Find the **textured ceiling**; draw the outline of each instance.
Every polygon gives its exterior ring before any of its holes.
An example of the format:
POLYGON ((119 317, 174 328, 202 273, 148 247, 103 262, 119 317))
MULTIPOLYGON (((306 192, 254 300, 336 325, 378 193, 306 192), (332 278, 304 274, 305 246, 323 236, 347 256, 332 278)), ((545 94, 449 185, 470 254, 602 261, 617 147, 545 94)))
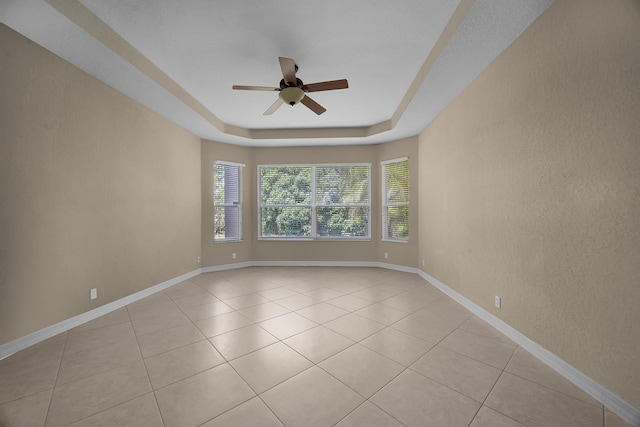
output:
POLYGON ((323 2, 277 0, 266 2, 258 0, 215 1, 209 0, 47 0, 3 0, 0 9, 2 22, 99 79, 201 137, 234 144, 266 146, 362 144, 378 143, 416 135, 551 4, 552 0, 476 0, 449 1, 433 0, 407 0, 400 2, 361 0, 346 2, 331 0, 323 2), (293 58, 299 66, 298 76, 306 83, 347 78, 350 89, 308 94, 328 111, 319 117, 302 105, 283 106, 270 117, 262 114, 277 98, 277 92, 231 91, 232 84, 277 86, 282 77, 277 56, 293 58))

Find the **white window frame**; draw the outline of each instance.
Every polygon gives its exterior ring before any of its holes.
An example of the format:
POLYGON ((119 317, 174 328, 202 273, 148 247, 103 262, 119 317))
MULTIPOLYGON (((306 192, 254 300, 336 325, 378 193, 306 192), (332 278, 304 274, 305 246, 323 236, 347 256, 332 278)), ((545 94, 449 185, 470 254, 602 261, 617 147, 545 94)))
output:
POLYGON ((215 160, 213 164, 214 170, 213 178, 214 182, 214 193, 215 191, 215 166, 218 165, 234 166, 238 167, 238 204, 231 204, 227 203, 219 204, 215 204, 215 194, 214 197, 214 201, 213 205, 214 209, 214 217, 215 215, 215 208, 219 207, 223 208, 230 207, 238 207, 238 233, 237 237, 229 238, 216 238, 215 233, 215 223, 214 226, 214 243, 221 243, 238 242, 242 241, 242 217, 243 193, 242 189, 243 185, 243 172, 245 164, 219 160, 215 160))
POLYGON ((257 165, 257 190, 258 222, 257 226, 258 240, 295 241, 333 240, 348 241, 371 241, 371 211, 372 207, 371 194, 371 163, 323 163, 321 164, 263 164, 257 165), (316 204, 316 168, 329 167, 348 167, 351 166, 366 166, 368 170, 368 204, 333 205, 316 204), (260 168, 285 168, 288 167, 311 167, 311 205, 286 205, 282 204, 274 205, 263 205, 261 201, 261 177, 260 168), (367 224, 367 236, 339 237, 341 236, 321 236, 317 235, 317 207, 364 207, 368 208, 367 224), (311 236, 307 237, 274 237, 270 236, 266 237, 262 237, 262 219, 261 221, 262 209, 266 207, 311 207, 311 236))
MULTIPOLYGON (((409 229, 409 235, 405 238, 392 238, 388 237, 387 212, 387 207, 402 206, 406 206, 410 210, 410 180, 409 183, 409 198, 406 203, 389 203, 387 200, 387 192, 386 183, 387 181, 385 171, 385 166, 392 163, 396 163, 404 161, 409 161, 409 157, 402 157, 398 158, 392 159, 380 162, 381 168, 381 186, 382 190, 381 194, 382 208, 382 241, 388 242, 405 243, 409 243, 410 233, 409 229)), ((407 172, 410 173, 410 168, 407 172)))

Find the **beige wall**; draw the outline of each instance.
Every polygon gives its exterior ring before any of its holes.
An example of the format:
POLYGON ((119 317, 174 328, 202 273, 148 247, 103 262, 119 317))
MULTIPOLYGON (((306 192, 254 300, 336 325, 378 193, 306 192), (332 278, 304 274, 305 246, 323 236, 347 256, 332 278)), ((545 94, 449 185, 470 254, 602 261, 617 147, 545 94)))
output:
POLYGON ((201 228, 200 139, 155 114, 6 27, 0 24, 0 228, 0 343, 4 343, 198 268, 196 260, 201 248, 201 228), (98 288, 98 300, 89 301, 90 288, 98 288))
MULTIPOLYGON (((377 254, 377 261, 417 268, 421 260, 418 259, 419 238, 419 206, 418 199, 419 195, 418 144, 418 138, 415 137, 378 145, 378 155, 379 161, 389 160, 401 157, 409 157, 409 184, 410 190, 409 199, 409 241, 406 243, 383 241, 379 242, 377 254), (384 259, 384 253, 388 253, 389 259, 384 259)), ((381 166, 378 164, 379 176, 378 187, 381 198, 382 179, 381 166)), ((382 224, 379 222, 380 233, 382 233, 382 224)))
POLYGON ((640 6, 636 0, 623 0, 612 2, 558 0, 420 135, 420 257, 427 260, 425 271, 483 307, 603 385, 640 407, 640 308, 640 96, 640 6), (502 295, 502 309, 493 309, 493 296, 502 295))
POLYGON ((395 264, 413 267, 417 267, 418 231, 418 210, 417 197, 418 182, 417 165, 418 139, 415 137, 382 145, 278 148, 241 147, 203 140, 202 151, 202 168, 203 266, 208 267, 250 261, 384 261, 395 264), (258 214, 257 207, 257 164, 311 164, 316 163, 371 163, 371 196, 372 206, 371 241, 341 241, 333 240, 303 241, 288 241, 258 240, 257 235, 258 214), (410 212, 410 226, 412 237, 409 243, 381 242, 381 222, 380 161, 405 156, 410 158, 411 197, 414 202, 410 212), (213 243, 212 178, 212 167, 214 160, 224 160, 246 164, 243 174, 243 241, 231 243, 213 243), (383 252, 389 253, 389 259, 384 259, 383 252), (230 256, 234 252, 238 255, 235 260, 230 256))
POLYGON ((202 266, 206 267, 251 261, 253 237, 255 230, 252 213, 255 208, 255 199, 251 194, 255 180, 255 175, 252 157, 252 149, 248 147, 238 146, 211 141, 203 140, 201 153, 202 205, 202 266), (213 191, 213 165, 215 160, 220 160, 244 164, 242 172, 242 241, 234 242, 214 242, 213 191), (236 253, 236 259, 232 259, 232 253, 236 253))

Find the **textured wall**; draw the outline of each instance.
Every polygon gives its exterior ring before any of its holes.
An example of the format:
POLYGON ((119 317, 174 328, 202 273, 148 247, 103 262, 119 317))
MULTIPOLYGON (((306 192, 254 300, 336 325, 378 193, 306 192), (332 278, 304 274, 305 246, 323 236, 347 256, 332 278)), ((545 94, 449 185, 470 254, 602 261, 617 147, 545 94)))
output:
POLYGON ((635 0, 622 0, 611 2, 558 0, 486 70, 420 135, 420 257, 428 260, 424 270, 500 318, 603 385, 640 407, 640 285, 640 3, 635 0), (493 309, 493 295, 502 295, 502 310, 493 309))
POLYGON ((0 342, 4 343, 198 268, 196 260, 201 248, 200 139, 162 118, 4 26, 0 24, 0 342), (89 301, 90 288, 98 288, 98 300, 89 301))
POLYGON ((255 228, 251 212, 255 209, 256 199, 251 192, 255 185, 255 169, 253 165, 251 148, 203 140, 201 154, 202 204, 202 266, 206 267, 252 261, 252 246, 255 232, 255 228), (214 243, 213 189, 213 165, 215 160, 219 160, 244 164, 242 178, 242 241, 234 242, 214 243), (236 259, 231 258, 235 251, 236 259))
MULTIPOLYGON (((392 142, 378 145, 378 163, 376 166, 382 180, 382 170, 379 162, 396 158, 403 157, 409 157, 409 184, 410 190, 409 199, 409 241, 405 243, 382 241, 378 244, 377 261, 412 267, 418 267, 420 260, 418 259, 419 235, 419 206, 418 202, 419 188, 418 161, 418 138, 414 137, 392 142), (388 253, 389 259, 384 259, 384 253, 388 253)), ((382 198, 382 184, 380 180, 376 192, 377 190, 382 198)), ((382 211, 380 207, 380 212, 379 217, 382 218, 382 211)), ((382 224, 380 223, 380 233, 382 233, 382 224)))
POLYGON ((237 147, 209 141, 203 141, 202 156, 202 168, 203 266, 211 266, 248 261, 384 261, 382 254, 386 250, 390 255, 389 262, 415 267, 417 256, 417 168, 417 137, 391 143, 373 146, 349 146, 281 148, 237 147), (372 206, 371 227, 372 239, 367 241, 270 241, 257 239, 257 165, 265 164, 371 163, 371 196, 372 206), (385 249, 381 249, 380 165, 379 161, 404 156, 412 157, 412 176, 416 185, 412 190, 415 203, 412 209, 412 239, 410 244, 394 243, 385 243, 385 249), (212 221, 212 177, 211 166, 216 159, 238 162, 246 165, 244 186, 243 242, 234 243, 213 243, 213 234, 210 225, 212 221), (235 262, 231 257, 232 252, 238 253, 235 262))

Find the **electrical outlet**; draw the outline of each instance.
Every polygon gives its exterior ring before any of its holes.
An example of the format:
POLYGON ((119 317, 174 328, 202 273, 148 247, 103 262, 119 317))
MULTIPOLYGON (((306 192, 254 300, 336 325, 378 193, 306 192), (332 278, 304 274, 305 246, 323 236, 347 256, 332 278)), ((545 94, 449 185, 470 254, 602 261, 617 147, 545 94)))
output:
POLYGON ((90 292, 90 299, 93 300, 97 298, 97 288, 92 288, 90 292))
POLYGON ((501 297, 497 295, 495 297, 495 307, 497 308, 501 308, 501 297))
POLYGON ((232 259, 236 259, 236 253, 234 253, 236 252, 232 253, 232 259))
POLYGON ((197 258, 197 263, 200 264, 201 262, 201 258, 199 255, 197 258))
POLYGON ((386 251, 384 254, 384 258, 387 259, 389 258, 389 255, 386 251))
POLYGON ((423 258, 422 263, 422 267, 425 267, 425 261, 423 258))

